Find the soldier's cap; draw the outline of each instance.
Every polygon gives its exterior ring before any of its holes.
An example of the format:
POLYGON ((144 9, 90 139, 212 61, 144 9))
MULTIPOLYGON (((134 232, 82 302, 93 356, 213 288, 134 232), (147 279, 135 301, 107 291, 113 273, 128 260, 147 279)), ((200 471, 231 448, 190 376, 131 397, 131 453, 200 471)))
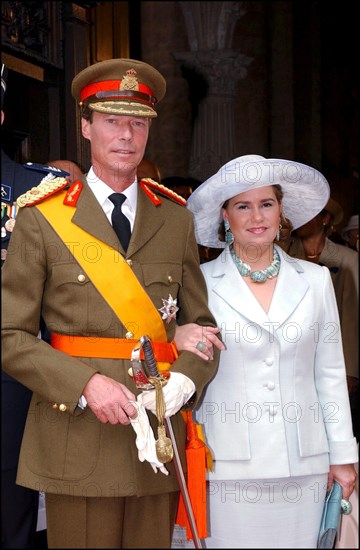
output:
POLYGON ((7 81, 7 67, 6 69, 5 64, 2 63, 1 66, 1 109, 3 109, 5 93, 6 89, 7 81))
POLYGON ((105 113, 154 118, 158 116, 154 106, 164 97, 166 90, 166 81, 159 71, 147 63, 136 60, 119 58, 107 60, 91 65, 79 73, 72 81, 71 93, 81 106, 86 106, 95 111, 105 113))

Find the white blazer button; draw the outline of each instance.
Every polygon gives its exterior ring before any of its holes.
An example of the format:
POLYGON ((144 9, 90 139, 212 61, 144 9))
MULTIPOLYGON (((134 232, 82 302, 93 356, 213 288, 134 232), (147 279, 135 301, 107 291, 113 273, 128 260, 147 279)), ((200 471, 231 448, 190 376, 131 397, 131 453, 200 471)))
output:
POLYGON ((273 391, 275 388, 275 383, 273 381, 269 381, 267 384, 267 386, 268 390, 273 391))
POLYGON ((265 360, 265 364, 268 366, 272 366, 274 362, 275 361, 271 358, 266 358, 265 360))

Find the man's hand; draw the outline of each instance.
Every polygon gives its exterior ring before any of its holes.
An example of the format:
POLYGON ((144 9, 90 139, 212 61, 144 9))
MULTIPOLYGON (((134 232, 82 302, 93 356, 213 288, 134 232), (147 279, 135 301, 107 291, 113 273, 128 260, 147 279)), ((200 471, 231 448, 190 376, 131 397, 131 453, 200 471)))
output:
POLYGON ((137 410, 131 402, 136 400, 135 395, 124 385, 106 376, 99 374, 95 374, 89 381, 83 390, 83 394, 86 399, 89 406, 101 423, 121 424, 126 425, 130 424, 130 419, 135 419, 137 416, 137 410))

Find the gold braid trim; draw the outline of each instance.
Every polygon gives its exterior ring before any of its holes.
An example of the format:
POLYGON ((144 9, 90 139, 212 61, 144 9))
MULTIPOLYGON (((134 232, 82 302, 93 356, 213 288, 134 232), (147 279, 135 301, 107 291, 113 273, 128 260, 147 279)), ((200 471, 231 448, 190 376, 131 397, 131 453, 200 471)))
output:
POLYGON ((145 182, 151 187, 161 192, 166 196, 173 199, 177 202, 184 206, 186 206, 186 199, 172 190, 159 183, 155 181, 150 178, 142 178, 143 179, 141 181, 145 182))
POLYGON ((18 207, 30 206, 37 203, 41 201, 45 198, 51 195, 67 186, 68 182, 66 178, 62 177, 54 177, 54 178, 43 181, 37 186, 32 188, 25 193, 18 197, 16 202, 18 207))
POLYGON ((133 102, 129 102, 122 100, 112 102, 114 101, 93 102, 89 104, 92 110, 99 112, 132 116, 132 115, 139 116, 147 118, 153 118, 157 117, 157 114, 151 106, 147 107, 140 103, 133 102))

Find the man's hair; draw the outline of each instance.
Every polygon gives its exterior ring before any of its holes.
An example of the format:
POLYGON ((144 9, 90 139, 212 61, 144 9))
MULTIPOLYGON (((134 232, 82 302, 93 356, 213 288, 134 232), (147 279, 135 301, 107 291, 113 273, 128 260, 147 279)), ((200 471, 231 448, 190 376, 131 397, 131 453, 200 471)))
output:
POLYGON ((82 106, 81 111, 81 117, 90 122, 91 124, 93 121, 93 113, 94 111, 87 106, 82 106))

